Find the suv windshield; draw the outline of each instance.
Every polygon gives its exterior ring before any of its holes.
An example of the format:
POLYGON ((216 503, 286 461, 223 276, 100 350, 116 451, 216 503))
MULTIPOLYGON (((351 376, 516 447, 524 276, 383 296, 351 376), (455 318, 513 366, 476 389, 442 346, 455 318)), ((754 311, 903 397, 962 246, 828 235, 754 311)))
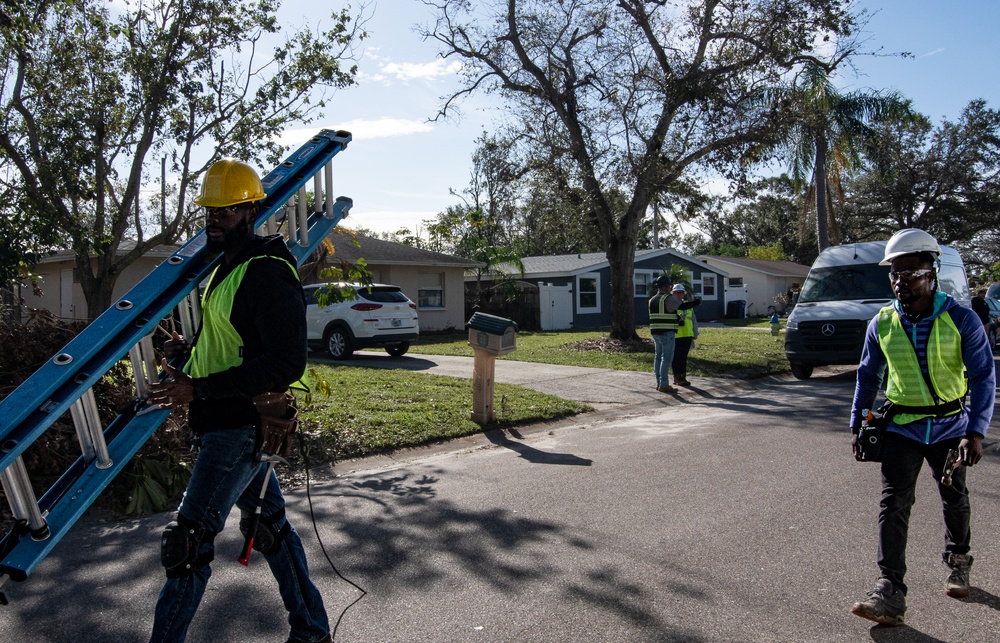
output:
POLYGON ((894 297, 891 285, 888 277, 889 267, 875 264, 864 264, 855 266, 839 266, 827 268, 815 268, 810 271, 803 285, 798 302, 802 303, 841 300, 890 299, 894 297))

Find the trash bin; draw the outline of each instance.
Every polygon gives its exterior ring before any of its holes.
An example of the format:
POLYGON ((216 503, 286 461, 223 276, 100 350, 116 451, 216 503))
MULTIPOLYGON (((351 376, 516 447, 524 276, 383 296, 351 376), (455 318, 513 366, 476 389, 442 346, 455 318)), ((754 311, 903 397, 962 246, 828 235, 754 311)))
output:
POLYGON ((728 301, 725 318, 730 319, 741 319, 745 317, 745 307, 746 303, 744 300, 728 301))

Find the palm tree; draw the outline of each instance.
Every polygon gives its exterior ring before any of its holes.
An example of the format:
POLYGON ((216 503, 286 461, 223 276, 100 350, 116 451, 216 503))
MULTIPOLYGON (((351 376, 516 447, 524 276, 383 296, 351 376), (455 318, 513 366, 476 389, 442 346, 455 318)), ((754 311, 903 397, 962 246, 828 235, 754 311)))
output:
POLYGON ((807 62, 790 86, 773 88, 766 93, 766 102, 781 105, 788 110, 789 121, 784 138, 778 145, 788 156, 793 181, 797 192, 805 191, 806 205, 815 201, 818 245, 820 252, 830 245, 830 229, 837 230, 828 189, 831 184, 839 188, 841 177, 859 162, 861 153, 875 141, 873 124, 890 119, 907 120, 911 118, 910 102, 894 91, 840 93, 830 80, 831 69, 816 62, 807 62))
POLYGON ((481 237, 469 237, 464 240, 459 251, 461 256, 479 262, 479 266, 469 269, 467 273, 475 277, 476 281, 476 290, 474 306, 479 307, 482 297, 482 282, 484 278, 493 282, 494 288, 498 286, 507 291, 508 296, 513 296, 516 289, 514 281, 518 276, 523 278, 525 269, 521 256, 510 246, 495 246, 481 237))

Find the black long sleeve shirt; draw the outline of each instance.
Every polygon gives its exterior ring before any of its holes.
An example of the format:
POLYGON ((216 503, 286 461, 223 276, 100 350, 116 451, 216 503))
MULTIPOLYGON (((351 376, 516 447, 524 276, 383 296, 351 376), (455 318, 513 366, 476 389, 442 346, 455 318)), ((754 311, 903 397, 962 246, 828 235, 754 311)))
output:
POLYGON ((294 266, 295 262, 280 235, 268 237, 254 237, 232 262, 221 264, 212 282, 217 285, 240 264, 250 261, 233 301, 230 322, 243 341, 242 364, 195 380, 196 399, 190 403, 189 423, 196 432, 243 426, 256 421, 256 413, 250 398, 264 392, 285 390, 302 376, 306 366, 307 342, 304 293, 297 276, 282 259, 294 266))

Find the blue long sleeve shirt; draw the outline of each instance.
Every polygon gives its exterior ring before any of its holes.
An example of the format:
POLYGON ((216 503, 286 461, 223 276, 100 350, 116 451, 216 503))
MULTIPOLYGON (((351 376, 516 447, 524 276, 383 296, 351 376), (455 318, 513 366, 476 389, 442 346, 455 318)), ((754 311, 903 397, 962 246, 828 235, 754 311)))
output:
MULTIPOLYGON (((926 348, 931 326, 940 315, 949 313, 961 336, 963 360, 968 374, 969 390, 969 404, 958 414, 937 418, 926 418, 902 426, 892 421, 886 429, 927 445, 956 437, 964 437, 969 431, 985 436, 992 417, 996 386, 995 368, 992 352, 982 323, 974 312, 960 305, 946 293, 937 292, 935 296, 933 314, 914 323, 905 316, 898 300, 893 305, 909 337, 916 339, 915 351, 924 377, 928 378, 926 348)), ((886 371, 887 363, 878 338, 878 314, 869 322, 858 372, 850 425, 854 429, 861 425, 861 410, 874 408, 886 371)))

